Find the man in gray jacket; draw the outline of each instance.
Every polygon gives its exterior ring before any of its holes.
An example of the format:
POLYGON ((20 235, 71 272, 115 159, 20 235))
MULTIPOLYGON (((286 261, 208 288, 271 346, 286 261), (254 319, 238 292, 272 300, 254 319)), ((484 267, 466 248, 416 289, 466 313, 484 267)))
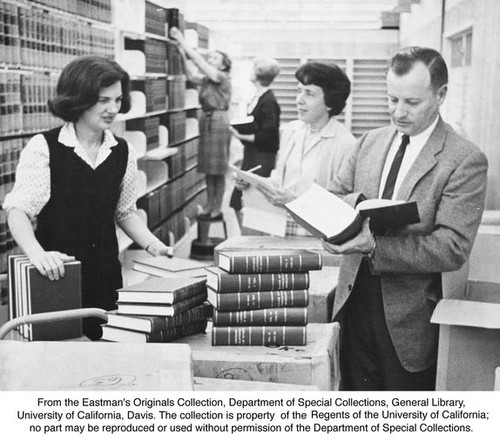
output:
POLYGON ((418 202, 420 223, 372 232, 367 221, 356 237, 341 245, 324 244, 325 250, 343 255, 332 317, 342 323, 341 352, 341 368, 344 390, 433 390, 435 386, 438 336, 438 326, 430 323, 430 317, 442 294, 441 272, 458 270, 468 258, 483 213, 487 178, 487 159, 479 149, 461 136, 442 120, 438 110, 446 97, 448 76, 446 65, 439 52, 429 48, 412 47, 401 50, 389 60, 387 79, 390 112, 393 125, 368 132, 358 142, 353 154, 330 185, 329 190, 341 196, 353 206, 364 198, 384 198, 418 202))

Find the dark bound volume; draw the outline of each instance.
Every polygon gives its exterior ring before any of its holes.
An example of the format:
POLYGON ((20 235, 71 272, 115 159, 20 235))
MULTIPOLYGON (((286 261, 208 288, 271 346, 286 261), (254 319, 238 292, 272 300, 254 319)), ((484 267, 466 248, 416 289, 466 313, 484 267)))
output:
POLYGON ((222 311, 250 310, 267 308, 290 307, 303 307, 308 306, 309 300, 308 289, 298 290, 288 290, 244 292, 219 293, 209 288, 208 290, 208 300, 217 310, 222 311))
POLYGON ((129 303, 117 302, 117 310, 118 314, 144 315, 167 316, 172 316, 186 311, 203 303, 207 298, 207 293, 205 292, 170 305, 154 303, 150 304, 142 303, 129 303))
POLYGON ((219 346, 229 345, 236 346, 278 346, 287 345, 302 346, 307 344, 307 337, 306 326, 239 326, 215 327, 212 328, 212 346, 219 346))
MULTIPOLYGON (((65 276, 57 280, 52 281, 41 275, 25 256, 12 254, 9 258, 9 287, 10 319, 30 314, 77 309, 81 308, 81 263, 77 261, 64 262, 65 276)), ((74 319, 55 322, 24 325, 19 329, 22 336, 31 340, 61 340, 80 337, 82 334, 81 319, 74 319)))
POLYGON ((102 339, 107 341, 124 342, 160 343, 170 342, 180 338, 195 334, 205 332, 207 325, 207 319, 202 319, 189 324, 181 325, 151 333, 135 331, 134 330, 118 328, 106 325, 102 326, 103 334, 102 339))
POLYGON ((218 253, 218 266, 230 273, 268 273, 299 272, 318 270, 322 269, 322 257, 320 254, 305 250, 273 250, 266 249, 262 250, 223 250, 218 253))
POLYGON ((212 304, 204 303, 186 311, 172 316, 164 316, 131 315, 119 314, 112 312, 108 314, 108 320, 107 324, 110 326, 149 333, 153 332, 157 332, 164 329, 180 326, 211 317, 213 309, 212 304))
POLYGON ((359 233, 364 218, 370 217, 371 227, 375 229, 395 227, 420 222, 417 204, 414 200, 410 202, 379 199, 369 199, 358 204, 356 208, 352 207, 337 196, 315 183, 306 192, 294 200, 286 204, 285 207, 295 221, 315 236, 323 239, 333 244, 341 244, 354 237, 359 233))
POLYGON ((254 134, 256 130, 255 131, 254 118, 251 116, 247 116, 249 117, 239 120, 233 120, 230 122, 231 126, 241 134, 254 134))
POLYGON ((213 321, 214 326, 241 326, 270 325, 305 326, 307 323, 307 307, 282 307, 276 308, 241 311, 231 311, 223 312, 214 310, 213 321))
POLYGON ((231 274, 218 267, 206 267, 207 275, 207 286, 220 293, 235 292, 265 291, 280 290, 303 289, 309 289, 309 272, 295 273, 276 273, 254 274, 231 274))
POLYGON ((204 279, 188 278, 171 278, 151 277, 140 283, 124 288, 118 289, 118 302, 141 303, 151 303, 172 304, 199 294, 206 292, 206 283, 204 279))

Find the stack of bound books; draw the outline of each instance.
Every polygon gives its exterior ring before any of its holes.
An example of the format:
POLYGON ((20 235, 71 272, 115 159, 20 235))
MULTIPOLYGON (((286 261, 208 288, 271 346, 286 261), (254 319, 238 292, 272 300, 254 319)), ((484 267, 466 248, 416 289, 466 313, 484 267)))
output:
POLYGON ((208 300, 214 307, 212 335, 212 345, 257 345, 270 346, 293 345, 307 345, 307 309, 309 298, 309 271, 322 269, 322 255, 304 250, 225 250, 218 253, 218 267, 207 267, 208 300))
POLYGON ((212 306, 206 302, 207 296, 206 283, 204 279, 190 278, 170 278, 152 277, 138 284, 118 290, 117 310, 109 313, 107 324, 103 325, 103 340, 122 342, 168 342, 183 337, 204 332, 207 325, 207 319, 212 316, 212 306))

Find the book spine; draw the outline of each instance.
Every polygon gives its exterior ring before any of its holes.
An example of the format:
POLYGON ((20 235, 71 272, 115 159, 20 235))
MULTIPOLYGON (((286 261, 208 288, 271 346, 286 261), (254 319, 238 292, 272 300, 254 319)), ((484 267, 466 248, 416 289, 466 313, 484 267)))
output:
POLYGON ((304 272, 312 270, 319 270, 322 266, 321 254, 309 255, 298 255, 283 255, 261 256, 230 256, 229 261, 230 266, 228 272, 233 273, 261 273, 304 272))
POLYGON ((169 342, 175 340, 179 338, 184 337, 195 334, 204 332, 207 326, 207 321, 208 320, 204 319, 188 324, 165 329, 159 332, 161 342, 169 342))
POLYGON ((205 280, 201 280, 200 282, 178 289, 173 292, 173 298, 172 303, 173 303, 195 296, 202 293, 206 291, 205 284, 205 280))
POLYGON ((200 294, 190 298, 183 300, 172 305, 172 307, 174 310, 174 314, 179 314, 199 305, 204 302, 207 298, 207 292, 200 294))
POLYGON ((273 308, 256 310, 240 311, 230 311, 226 312, 214 311, 213 320, 214 327, 215 326, 272 325, 306 326, 307 322, 307 307, 299 307, 295 308, 273 308))
POLYGON ((197 307, 188 310, 183 313, 169 317, 164 317, 161 323, 157 323, 158 328, 156 329, 154 327, 154 322, 153 325, 153 330, 161 330, 168 328, 172 328, 176 327, 190 324, 212 316, 213 307, 208 304, 204 304, 197 307))
POLYGON ((262 291, 280 290, 305 289, 309 289, 309 275, 307 271, 302 273, 285 273, 251 274, 220 274, 218 280, 217 292, 239 292, 262 291))
POLYGON ((249 310, 267 308, 290 307, 304 307, 308 305, 309 297, 307 288, 303 290, 269 291, 262 291, 242 293, 241 292, 233 293, 214 293, 214 306, 220 311, 249 310))
POLYGON ((294 345, 299 346, 306 345, 306 326, 245 326, 243 327, 233 326, 227 327, 212 327, 212 346, 225 346, 229 345, 238 346, 271 346, 294 345))

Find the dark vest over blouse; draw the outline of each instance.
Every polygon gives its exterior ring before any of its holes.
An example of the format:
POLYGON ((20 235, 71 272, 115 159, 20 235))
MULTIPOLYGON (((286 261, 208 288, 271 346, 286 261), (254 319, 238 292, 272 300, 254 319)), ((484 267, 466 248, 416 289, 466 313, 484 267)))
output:
POLYGON ((74 149, 60 144, 58 138, 61 128, 57 128, 44 133, 50 153, 51 197, 38 216, 37 223, 36 237, 46 251, 60 251, 75 257, 82 262, 82 307, 101 307, 107 310, 114 308, 116 299, 116 289, 122 287, 121 267, 118 258, 118 247, 114 219, 114 215, 120 195, 120 188, 126 169, 128 158, 128 147, 126 141, 117 137, 118 144, 111 148, 111 154, 95 170, 74 153, 74 149))

